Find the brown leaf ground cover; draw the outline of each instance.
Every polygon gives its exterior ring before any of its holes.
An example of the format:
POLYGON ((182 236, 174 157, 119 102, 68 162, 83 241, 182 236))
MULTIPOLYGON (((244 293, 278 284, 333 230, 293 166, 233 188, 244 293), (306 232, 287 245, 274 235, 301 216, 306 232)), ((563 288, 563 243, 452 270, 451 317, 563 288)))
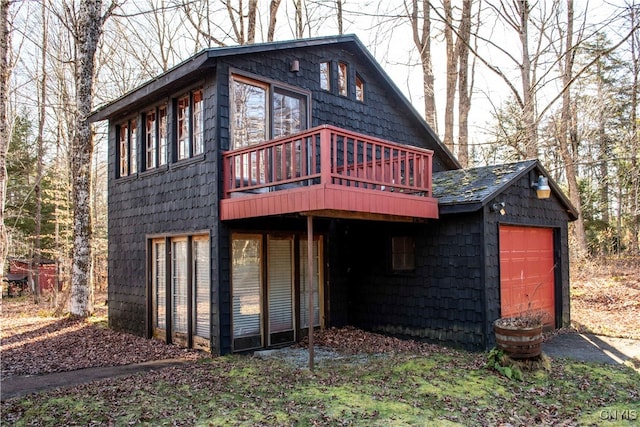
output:
MULTIPOLYGON (((205 356, 201 353, 111 330, 106 327, 107 307, 97 302, 106 300, 105 293, 96 295, 96 315, 87 321, 76 321, 63 317, 53 317, 47 303, 33 304, 31 297, 7 298, 2 299, 0 337, 1 367, 2 377, 74 370, 88 367, 115 366, 161 359, 178 358, 198 359, 205 356)), ((640 339, 640 259, 586 263, 573 267, 571 295, 572 325, 579 331, 614 336, 640 339)), ((420 354, 449 351, 443 347, 374 334, 352 328, 328 329, 315 338, 315 344, 346 353, 367 353, 400 352, 420 354)))
POLYGON ((95 316, 86 321, 72 320, 67 317, 52 317, 46 301, 36 306, 28 295, 19 299, 3 298, 0 334, 1 372, 2 378, 20 375, 30 375, 74 370, 89 367, 116 366, 161 359, 179 358, 196 359, 204 356, 201 352, 193 351, 132 335, 111 330, 106 326, 106 308, 98 307, 95 316))
MULTIPOLYGON (((504 426, 537 425, 636 425, 640 416, 640 394, 637 372, 626 366, 577 363, 566 359, 554 361, 548 370, 527 373, 522 382, 510 380, 485 366, 486 355, 454 350, 431 344, 401 340, 352 328, 328 329, 315 336, 315 343, 347 356, 339 360, 327 360, 313 373, 280 359, 259 359, 241 354, 207 359, 203 353, 197 353, 107 329, 104 315, 84 322, 49 316, 45 308, 33 305, 27 300, 3 300, 2 305, 2 375, 60 371, 89 366, 117 365, 159 358, 190 357, 194 362, 182 366, 98 381, 6 401, 0 404, 0 424, 49 426, 72 425, 225 425, 255 426, 260 425, 347 425, 370 426, 405 425, 500 425, 504 426)), ((583 300, 591 309, 577 315, 582 327, 594 328, 598 321, 614 322, 610 317, 600 318, 590 314, 599 304, 583 300)), ((613 287, 629 284, 629 280, 603 280, 613 287)), ((593 282, 597 271, 608 272, 603 269, 584 275, 585 282, 593 282)), ((591 298, 604 286, 594 286, 587 293, 591 298)), ((631 269, 622 277, 638 279, 631 269)), ((638 316, 635 305, 625 316, 638 316)), ((625 317, 632 332, 637 325, 625 317)), ((583 289, 576 280, 572 292, 583 289)))
POLYGON ((573 268, 571 283, 571 312, 572 326, 580 332, 586 332, 609 336, 627 338, 640 339, 640 259, 628 259, 601 260, 597 262, 586 262, 573 268))

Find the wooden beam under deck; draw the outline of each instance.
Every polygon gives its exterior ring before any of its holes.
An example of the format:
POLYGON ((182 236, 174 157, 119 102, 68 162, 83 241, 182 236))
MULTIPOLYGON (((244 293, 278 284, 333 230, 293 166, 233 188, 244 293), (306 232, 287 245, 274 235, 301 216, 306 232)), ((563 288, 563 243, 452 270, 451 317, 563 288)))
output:
POLYGON ((229 220, 292 214, 310 215, 325 217, 363 219, 402 222, 414 222, 431 218, 438 218, 438 208, 437 199, 387 191, 373 191, 365 189, 331 184, 320 184, 284 190, 255 194, 240 195, 220 201, 221 220, 229 220))

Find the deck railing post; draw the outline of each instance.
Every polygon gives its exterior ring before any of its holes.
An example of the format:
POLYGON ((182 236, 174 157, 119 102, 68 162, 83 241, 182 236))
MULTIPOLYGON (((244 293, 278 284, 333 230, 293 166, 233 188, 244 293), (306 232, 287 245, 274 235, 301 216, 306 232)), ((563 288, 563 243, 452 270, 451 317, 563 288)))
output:
POLYGON ((332 146, 334 144, 333 137, 334 133, 332 133, 331 129, 325 127, 320 130, 320 165, 321 183, 326 184, 332 182, 331 176, 332 172, 331 156, 332 146))

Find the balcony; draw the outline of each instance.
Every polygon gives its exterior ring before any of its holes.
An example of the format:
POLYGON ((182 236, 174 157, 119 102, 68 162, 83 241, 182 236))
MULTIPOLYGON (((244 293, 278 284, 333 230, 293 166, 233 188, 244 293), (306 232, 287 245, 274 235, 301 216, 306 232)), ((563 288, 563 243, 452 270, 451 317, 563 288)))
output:
POLYGON ((438 217, 437 200, 432 197, 432 151, 412 146, 398 144, 325 125, 293 135, 245 148, 224 152, 223 158, 224 195, 221 201, 221 220, 227 220, 293 214, 338 218, 350 218, 406 222, 438 217))

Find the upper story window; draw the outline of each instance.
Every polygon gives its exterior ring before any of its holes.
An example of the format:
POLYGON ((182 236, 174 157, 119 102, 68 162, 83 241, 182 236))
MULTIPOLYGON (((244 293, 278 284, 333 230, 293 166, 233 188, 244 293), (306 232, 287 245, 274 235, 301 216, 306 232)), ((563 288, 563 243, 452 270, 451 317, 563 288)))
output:
POLYGON ((119 166, 119 177, 128 176, 137 173, 137 119, 132 119, 117 126, 119 166))
POLYGON ((164 105, 147 112, 145 116, 145 136, 146 156, 145 158, 147 170, 166 164, 167 160, 167 107, 164 105))
POLYGON ((250 146, 261 143, 273 138, 297 133, 307 128, 308 117, 307 108, 307 95, 268 83, 233 75, 231 81, 231 150, 250 146))
POLYGON ((359 101, 364 102, 364 82, 361 77, 357 74, 356 73, 355 83, 356 95, 356 99, 359 101))
POLYGON ((204 153, 204 121, 203 92, 201 88, 193 91, 177 100, 176 109, 176 132, 177 160, 181 160, 204 153))
POLYGON ((321 89, 329 91, 331 90, 331 66, 330 68, 331 63, 327 61, 320 63, 320 85, 321 89))
POLYGON ((338 91, 340 95, 344 96, 348 96, 348 68, 347 64, 343 62, 338 62, 338 91))

